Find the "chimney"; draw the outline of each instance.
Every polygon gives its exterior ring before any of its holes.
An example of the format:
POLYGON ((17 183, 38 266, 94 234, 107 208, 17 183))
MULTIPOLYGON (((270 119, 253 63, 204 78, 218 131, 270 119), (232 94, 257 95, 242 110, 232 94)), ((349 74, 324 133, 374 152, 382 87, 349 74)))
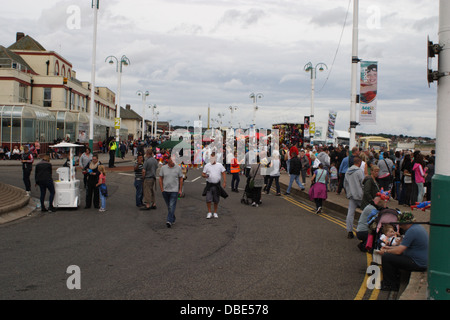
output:
POLYGON ((17 32, 16 35, 16 42, 18 42, 20 40, 24 37, 25 37, 25 34, 22 32, 17 32))
POLYGON ((126 110, 131 110, 131 105, 130 104, 126 104, 126 110))

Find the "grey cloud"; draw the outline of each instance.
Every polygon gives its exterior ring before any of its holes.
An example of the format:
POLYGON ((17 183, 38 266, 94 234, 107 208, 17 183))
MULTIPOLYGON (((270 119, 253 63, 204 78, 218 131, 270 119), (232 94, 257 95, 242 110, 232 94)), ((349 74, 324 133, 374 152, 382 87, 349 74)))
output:
MULTIPOLYGON (((332 26, 337 25, 342 26, 343 23, 346 15, 346 9, 342 7, 336 7, 336 8, 325 10, 314 16, 310 19, 310 22, 319 26, 332 26)), ((352 17, 348 17, 347 21, 347 25, 348 24, 352 17)))
POLYGON ((238 10, 234 9, 227 10, 217 24, 213 30, 214 31, 224 25, 237 25, 241 27, 246 28, 250 26, 258 23, 260 19, 266 15, 264 10, 252 8, 252 9, 245 11, 238 10))

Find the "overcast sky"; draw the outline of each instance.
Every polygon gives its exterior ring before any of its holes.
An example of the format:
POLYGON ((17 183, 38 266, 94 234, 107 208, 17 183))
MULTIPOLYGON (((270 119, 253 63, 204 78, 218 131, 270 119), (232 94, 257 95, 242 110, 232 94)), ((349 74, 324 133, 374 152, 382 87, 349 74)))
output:
MULTIPOLYGON (((142 99, 135 93, 139 90, 151 92, 146 104, 157 105, 160 120, 172 120, 173 125, 191 125, 200 115, 206 125, 208 105, 211 107, 211 118, 221 118, 224 125, 229 124, 231 113, 228 106, 239 107, 233 117, 233 125, 247 128, 253 116, 253 100, 248 96, 252 93, 262 93, 256 114, 257 127, 268 128, 274 123, 287 122, 303 122, 303 117, 311 112, 311 78, 303 69, 307 63, 325 63, 329 69, 317 74, 314 107, 316 122, 327 122, 329 111, 337 111, 336 130, 348 130, 350 114, 353 0, 176 0, 100 0, 98 19, 96 84, 117 91, 117 75, 115 67, 105 62, 107 56, 127 56, 132 63, 122 70, 121 106, 130 104, 135 111, 142 114, 142 99)), ((426 41, 428 34, 433 42, 438 42, 438 26, 439 2, 426 0, 383 0, 375 1, 359 0, 359 30, 358 55, 361 60, 378 61, 378 85, 377 124, 358 126, 357 132, 436 136, 436 83, 428 85, 426 77, 427 58, 426 41)), ((16 32, 23 32, 32 37, 50 51, 55 51, 71 62, 79 80, 90 81, 93 38, 93 11, 90 0, 18 0, 3 4, 1 13, 0 44, 6 47, 15 42, 16 32)), ((146 119, 151 119, 151 112, 147 111, 146 119)))

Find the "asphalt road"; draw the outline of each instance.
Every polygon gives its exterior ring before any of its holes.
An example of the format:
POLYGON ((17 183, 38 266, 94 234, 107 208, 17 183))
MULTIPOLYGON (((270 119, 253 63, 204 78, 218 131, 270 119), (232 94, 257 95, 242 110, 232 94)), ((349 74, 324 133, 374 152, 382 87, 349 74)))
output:
MULTIPOLYGON (((346 239, 344 229, 336 223, 313 213, 305 205, 301 205, 283 196, 263 195, 263 204, 257 208, 241 204, 244 182, 241 178, 240 193, 229 192, 229 198, 220 200, 219 219, 206 219, 207 210, 202 191, 205 185, 199 171, 192 169, 185 186, 186 197, 178 200, 176 212, 177 223, 170 229, 165 226, 166 206, 157 187, 157 210, 141 211, 135 207, 134 178, 130 172, 111 172, 106 176, 109 194, 106 213, 100 213, 94 209, 84 210, 84 189, 80 209, 60 209, 56 213, 44 214, 37 211, 30 216, 15 222, 0 226, 0 299, 136 299, 171 300, 353 300, 362 284, 367 266, 365 256, 355 249, 357 242, 346 239), (74 265, 79 267, 81 289, 69 289, 67 283, 73 279, 68 267, 74 265)), ((23 188, 20 167, 0 167, 0 180, 23 188)), ((37 198, 40 192, 33 187, 32 196, 37 198)), ((228 175, 228 187, 232 177, 228 175)))

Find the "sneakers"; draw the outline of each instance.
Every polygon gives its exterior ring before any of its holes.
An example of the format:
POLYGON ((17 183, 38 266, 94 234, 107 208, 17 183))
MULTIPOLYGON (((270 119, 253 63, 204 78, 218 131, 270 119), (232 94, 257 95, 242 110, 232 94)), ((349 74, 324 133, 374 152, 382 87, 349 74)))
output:
POLYGON ((171 222, 167 221, 166 224, 167 228, 171 228, 172 224, 171 222))
POLYGON ((259 205, 257 203, 253 202, 252 205, 254 207, 258 207, 259 205))
POLYGON ((218 214, 216 213, 213 214, 210 212, 208 213, 206 218, 209 219, 213 217, 216 218, 218 218, 218 214))
POLYGON ((347 238, 349 239, 353 239, 354 237, 354 236, 353 232, 348 232, 347 238))
POLYGON ((317 208, 315 213, 318 214, 321 212, 322 208, 323 207, 319 207, 317 208))
POLYGON ((97 211, 101 212, 105 212, 107 210, 103 208, 101 208, 97 211))

